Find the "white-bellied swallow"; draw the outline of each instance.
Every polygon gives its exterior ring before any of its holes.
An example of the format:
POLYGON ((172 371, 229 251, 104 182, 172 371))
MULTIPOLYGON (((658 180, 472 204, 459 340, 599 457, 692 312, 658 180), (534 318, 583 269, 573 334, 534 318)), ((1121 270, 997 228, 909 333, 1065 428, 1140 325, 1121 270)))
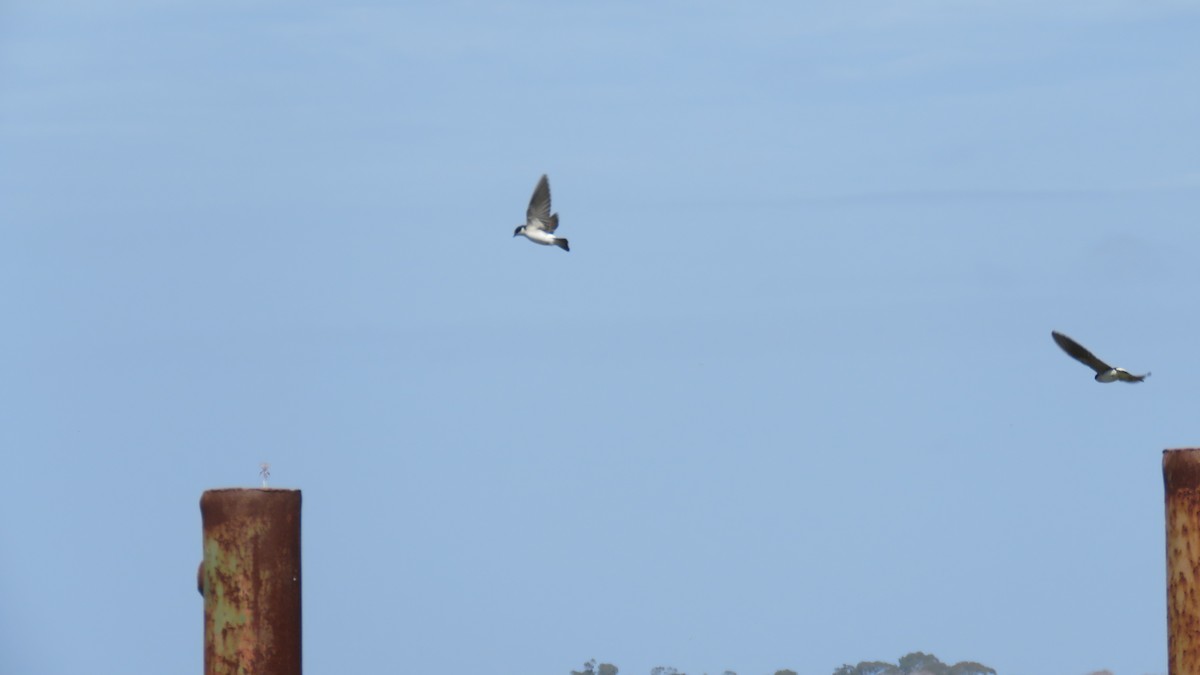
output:
POLYGON ((1110 366, 1096 357, 1092 353, 1069 337, 1056 331, 1052 331, 1052 336, 1054 340, 1068 355, 1093 369, 1096 373, 1094 378, 1097 382, 1106 383, 1120 381, 1134 383, 1141 382, 1150 375, 1149 371, 1143 375, 1135 375, 1122 368, 1115 368, 1110 366))
POLYGON ((527 223, 519 226, 515 229, 513 236, 523 235, 531 241, 543 245, 552 245, 557 246, 565 251, 569 251, 568 239, 553 236, 558 226, 558 213, 551 214, 551 201, 550 190, 547 175, 542 175, 532 195, 527 211, 527 223))

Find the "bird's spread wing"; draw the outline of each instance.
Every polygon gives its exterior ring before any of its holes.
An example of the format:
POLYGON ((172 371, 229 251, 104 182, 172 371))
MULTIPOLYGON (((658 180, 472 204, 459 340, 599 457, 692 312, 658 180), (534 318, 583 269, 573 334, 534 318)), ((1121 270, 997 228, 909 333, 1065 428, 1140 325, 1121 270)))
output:
POLYGON ((557 227, 557 218, 551 216, 551 197, 547 175, 542 175, 532 195, 527 211, 527 226, 536 229, 541 229, 549 233, 553 233, 557 227))
POLYGON ((1052 336, 1055 342, 1069 355, 1073 358, 1088 366, 1098 373, 1103 373, 1111 370, 1111 367, 1096 357, 1089 351, 1081 345, 1069 337, 1056 331, 1052 331, 1052 336))

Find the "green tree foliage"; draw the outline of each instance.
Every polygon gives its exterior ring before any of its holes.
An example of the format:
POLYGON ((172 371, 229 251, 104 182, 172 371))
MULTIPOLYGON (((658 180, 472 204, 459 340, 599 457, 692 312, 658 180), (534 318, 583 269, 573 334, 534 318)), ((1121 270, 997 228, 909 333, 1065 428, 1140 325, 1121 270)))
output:
POLYGON ((853 666, 847 664, 840 667, 834 671, 834 675, 904 675, 902 671, 895 665, 890 663, 878 661, 861 662, 853 666))
POLYGON ((993 669, 976 662, 958 662, 947 671, 947 675, 997 675, 997 671, 993 669))
POLYGON ((934 655, 921 652, 913 652, 900 658, 898 665, 899 669, 906 675, 947 675, 950 667, 943 663, 934 655))
POLYGON ((788 669, 783 669, 775 672, 774 675, 798 675, 795 671, 788 669))
POLYGON ((861 662, 856 665, 843 665, 833 671, 833 675, 996 675, 996 671, 976 662, 961 662, 950 666, 942 662, 934 655, 921 652, 914 652, 901 657, 897 665, 879 661, 861 662))
POLYGON ((584 663, 583 671, 571 671, 571 675, 617 675, 618 669, 615 665, 606 663, 597 663, 596 659, 592 659, 584 663))
POLYGON ((571 675, 596 675, 595 671, 596 663, 596 659, 592 659, 584 663, 584 669, 580 671, 571 670, 571 675))

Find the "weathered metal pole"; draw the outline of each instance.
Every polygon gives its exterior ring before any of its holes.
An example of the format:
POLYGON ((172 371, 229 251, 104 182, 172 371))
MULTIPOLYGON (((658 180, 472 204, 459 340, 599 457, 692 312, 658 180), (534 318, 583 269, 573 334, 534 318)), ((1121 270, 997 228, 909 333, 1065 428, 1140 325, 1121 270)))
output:
POLYGON ((204 597, 205 622, 204 675, 302 675, 301 602, 300 491, 275 489, 221 489, 204 491, 200 503, 203 525, 203 559, 199 574, 200 589, 204 597))
POLYGON ((1200 448, 1164 450, 1163 462, 1166 508, 1167 609, 1168 628, 1168 663, 1170 675, 1192 675, 1200 673, 1200 448))

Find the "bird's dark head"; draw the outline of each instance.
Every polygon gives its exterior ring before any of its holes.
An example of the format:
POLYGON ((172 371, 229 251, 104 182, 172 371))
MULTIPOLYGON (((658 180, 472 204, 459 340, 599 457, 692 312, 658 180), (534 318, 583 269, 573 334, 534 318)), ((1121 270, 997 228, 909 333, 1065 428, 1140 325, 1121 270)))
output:
POLYGON ((513 235, 514 237, 519 235, 523 233, 525 229, 526 225, 519 225, 514 231, 513 235))

